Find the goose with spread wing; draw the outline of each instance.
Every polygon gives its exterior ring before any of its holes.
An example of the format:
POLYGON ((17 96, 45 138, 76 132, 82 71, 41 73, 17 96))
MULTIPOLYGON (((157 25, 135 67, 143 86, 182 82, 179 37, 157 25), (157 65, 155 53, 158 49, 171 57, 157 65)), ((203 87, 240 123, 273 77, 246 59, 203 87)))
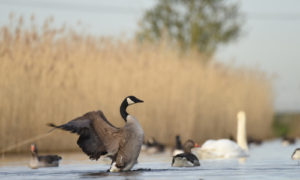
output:
POLYGON ((133 167, 139 155, 144 137, 144 132, 138 120, 134 116, 130 115, 126 112, 126 108, 130 105, 143 102, 143 101, 133 96, 129 96, 124 99, 121 105, 120 110, 121 115, 125 122, 125 126, 121 128, 118 128, 112 125, 106 118, 101 110, 89 112, 84 115, 73 120, 65 124, 58 126, 53 124, 49 124, 50 126, 64 130, 69 131, 72 133, 77 133, 79 136, 77 143, 84 153, 88 155, 91 160, 97 160, 103 155, 108 155, 113 157, 111 166, 109 172, 129 171, 133 167))

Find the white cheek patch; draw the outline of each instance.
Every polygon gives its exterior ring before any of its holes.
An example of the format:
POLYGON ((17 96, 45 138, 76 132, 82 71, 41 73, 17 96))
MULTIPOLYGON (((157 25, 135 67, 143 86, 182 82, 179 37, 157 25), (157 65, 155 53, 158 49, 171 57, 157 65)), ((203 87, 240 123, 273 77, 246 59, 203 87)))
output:
POLYGON ((134 102, 129 98, 127 98, 127 101, 128 105, 134 104, 136 102, 134 102))

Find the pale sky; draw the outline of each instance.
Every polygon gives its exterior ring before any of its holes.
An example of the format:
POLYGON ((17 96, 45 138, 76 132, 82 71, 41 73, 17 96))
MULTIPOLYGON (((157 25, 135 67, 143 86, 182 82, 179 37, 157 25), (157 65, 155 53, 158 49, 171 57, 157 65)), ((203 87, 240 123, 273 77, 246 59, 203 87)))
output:
MULTIPOLYGON (((244 26, 245 35, 236 42, 220 48, 216 54, 217 60, 227 63, 234 60, 236 65, 240 66, 257 67, 270 74, 276 73, 278 78, 274 81, 275 101, 274 107, 278 111, 300 111, 300 0, 240 0, 241 10, 246 16, 246 22, 244 26)), ((31 14, 35 14, 37 23, 42 24, 47 17, 53 16, 55 20, 55 25, 60 26, 64 23, 70 26, 76 26, 77 22, 81 21, 83 25, 87 27, 87 32, 100 36, 120 36, 125 34, 130 37, 137 29, 137 22, 142 17, 144 10, 151 8, 158 1, 154 0, 87 0, 83 1, 75 0, 0 0, 0 26, 8 23, 8 19, 10 12, 14 12, 16 16, 23 15, 28 20, 31 14)))

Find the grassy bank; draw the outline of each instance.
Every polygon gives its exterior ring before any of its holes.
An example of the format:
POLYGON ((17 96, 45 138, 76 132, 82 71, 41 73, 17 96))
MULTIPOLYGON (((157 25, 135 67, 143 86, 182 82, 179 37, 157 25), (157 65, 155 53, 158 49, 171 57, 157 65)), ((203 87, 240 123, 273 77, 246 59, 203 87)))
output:
MULTIPOLYGON (((136 117, 140 122, 145 132, 146 137, 152 136, 164 143, 174 144, 176 134, 181 134, 183 140, 191 138, 200 143, 207 139, 228 137, 229 134, 236 135, 236 113, 240 110, 244 110, 247 114, 247 132, 257 138, 269 138, 272 134, 272 123, 273 113, 271 83, 269 78, 261 71, 243 68, 232 68, 231 66, 213 62, 206 64, 201 63, 202 56, 196 53, 192 53, 185 55, 179 55, 176 49, 163 43, 159 45, 140 45, 132 41, 125 41, 76 33, 65 29, 53 29, 46 23, 42 30, 37 30, 34 26, 25 28, 19 24, 12 26, 2 26, 0 33, 0 122, 0 149, 51 130, 45 124, 51 122, 58 124, 65 123, 89 111, 101 109, 109 120, 116 126, 123 126, 124 122, 119 113, 119 107, 122 100, 129 95, 133 95, 145 101, 144 103, 129 107, 128 112, 136 117)), ((57 131, 52 135, 38 141, 39 149, 45 151, 78 150, 76 142, 77 136, 67 132, 57 131)), ((28 147, 24 146, 14 150, 15 152, 28 151, 28 147)))

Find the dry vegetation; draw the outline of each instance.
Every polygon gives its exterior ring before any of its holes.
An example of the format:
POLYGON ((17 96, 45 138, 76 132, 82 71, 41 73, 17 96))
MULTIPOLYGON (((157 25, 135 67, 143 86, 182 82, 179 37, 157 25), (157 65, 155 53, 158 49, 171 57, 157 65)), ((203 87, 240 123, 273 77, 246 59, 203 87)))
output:
MULTIPOLYGON (((86 112, 99 109, 103 110, 107 118, 116 126, 123 126, 124 122, 119 113, 119 107, 122 100, 129 95, 134 95, 145 102, 128 108, 128 112, 136 117, 140 122, 145 132, 146 137, 152 136, 164 143, 174 144, 176 134, 181 134, 184 141, 190 137, 200 143, 209 138, 226 138, 229 134, 236 135, 236 112, 242 109, 246 111, 248 120, 247 125, 248 134, 258 138, 268 138, 272 135, 271 128, 273 112, 271 85, 270 79, 263 73, 257 70, 237 68, 217 63, 204 64, 200 63, 201 56, 195 52, 187 55, 178 55, 176 48, 172 48, 163 43, 156 46, 146 44, 142 46, 132 41, 124 41, 85 35, 64 29, 54 29, 49 27, 49 19, 42 30, 37 30, 34 26, 22 27, 22 18, 17 25, 2 26, 0 33, 0 130, 1 148, 47 132, 51 129, 44 124, 51 122, 61 124, 82 115, 86 112)), ((42 151, 63 150, 78 150, 76 142, 77 136, 66 132, 57 130, 50 136, 36 142, 42 151)), ((16 152, 29 151, 28 146, 24 146, 14 150, 16 152)))

